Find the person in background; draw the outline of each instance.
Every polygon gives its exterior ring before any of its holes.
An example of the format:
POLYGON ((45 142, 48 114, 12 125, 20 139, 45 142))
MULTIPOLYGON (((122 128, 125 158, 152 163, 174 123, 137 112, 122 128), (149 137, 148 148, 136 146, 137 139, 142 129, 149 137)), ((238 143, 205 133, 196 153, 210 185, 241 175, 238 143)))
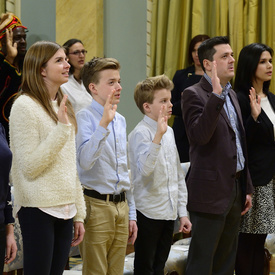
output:
POLYGON ((66 42, 63 45, 66 51, 67 56, 70 64, 71 65, 70 70, 69 81, 60 86, 64 94, 67 94, 75 112, 76 113, 83 108, 91 104, 92 100, 92 96, 86 89, 83 84, 81 77, 81 70, 85 63, 85 58, 87 53, 81 40, 77 39, 71 39, 66 42))
POLYGON ((245 214, 251 206, 251 196, 253 189, 248 167, 245 131, 242 122, 242 117, 236 94, 231 87, 230 81, 234 75, 234 61, 233 52, 230 46, 228 37, 219 36, 203 41, 198 50, 199 58, 205 73, 200 82, 185 89, 182 95, 182 105, 183 117, 190 144, 190 167, 186 178, 188 194, 188 202, 187 206, 192 224, 192 236, 187 260, 186 275, 234 274, 238 235, 241 214, 245 214))
POLYGON ((237 275, 251 275, 255 274, 260 275, 264 274, 264 245, 267 234, 271 233, 275 233, 275 210, 274 206, 275 194, 274 176, 275 174, 275 142, 274 138, 275 112, 275 95, 269 91, 270 82, 272 77, 273 67, 272 63, 273 51, 269 46, 258 43, 254 43, 244 47, 241 51, 239 56, 234 87, 238 98, 242 113, 244 126, 246 130, 246 134, 248 150, 248 165, 254 187, 254 193, 252 199, 252 208, 242 217, 240 229, 235 271, 237 275))
POLYGON ((134 199, 131 190, 127 161, 126 119, 117 112, 117 105, 120 101, 121 93, 120 64, 115 58, 94 58, 84 65, 82 72, 83 83, 87 90, 91 92, 93 99, 91 104, 77 113, 78 132, 76 137, 77 155, 77 165, 80 179, 84 189, 84 193, 87 209, 87 215, 84 223, 86 232, 83 242, 80 246, 80 251, 83 261, 83 274, 98 274, 102 275, 123 274, 124 264, 127 242, 134 244, 137 235, 136 214, 134 199))
POLYGON ((181 163, 182 162, 189 162, 189 142, 187 137, 185 128, 184 123, 182 118, 181 103, 181 94, 185 88, 191 86, 199 81, 204 73, 199 60, 198 55, 198 49, 201 43, 210 37, 204 34, 200 34, 193 37, 189 44, 188 55, 188 62, 190 66, 184 69, 176 71, 176 72, 173 78, 174 88, 171 93, 172 93, 172 97, 171 101, 173 105, 172 114, 175 115, 174 120, 173 127, 177 147, 181 163))
POLYGON ((9 180, 9 176, 11 167, 12 159, 12 154, 10 150, 7 142, 4 127, 0 124, 0 178, 0 238, 0 271, 2 275, 4 263, 9 263, 13 261, 16 256, 17 248, 14 236, 14 219, 12 215, 12 206, 10 189, 9 180))
POLYGON ((14 196, 15 212, 18 216, 23 239, 24 274, 61 275, 67 262, 71 245, 76 246, 82 241, 84 233, 85 204, 81 184, 79 180, 76 165, 75 134, 77 127, 73 109, 67 98, 60 90, 60 86, 68 80, 70 66, 63 48, 55 43, 41 40, 30 47, 25 58, 23 67, 24 73, 22 83, 22 88, 11 109, 10 122, 10 145, 13 156, 11 173, 14 187, 14 196), (74 238, 72 236, 74 224, 74 238))
POLYGON ((174 223, 178 215, 180 222, 179 232, 189 233, 191 229, 191 224, 188 218, 186 207, 187 201, 187 191, 183 171, 180 163, 172 129, 166 124, 172 113, 171 92, 173 85, 172 81, 165 75, 161 75, 148 78, 137 84, 134 94, 135 101, 139 109, 145 116, 130 134, 128 139, 129 157, 133 187, 133 192, 137 210, 137 216, 138 234, 135 246, 134 275, 164 274, 164 269, 170 250, 173 239, 174 223))
POLYGON ((21 84, 23 61, 25 56, 26 50, 26 34, 27 28, 23 25, 18 17, 11 13, 1 14, 0 29, 0 40, 1 44, 0 59, 0 123, 5 127, 6 137, 9 143, 9 120, 10 110, 14 99, 16 95, 20 88, 21 84))

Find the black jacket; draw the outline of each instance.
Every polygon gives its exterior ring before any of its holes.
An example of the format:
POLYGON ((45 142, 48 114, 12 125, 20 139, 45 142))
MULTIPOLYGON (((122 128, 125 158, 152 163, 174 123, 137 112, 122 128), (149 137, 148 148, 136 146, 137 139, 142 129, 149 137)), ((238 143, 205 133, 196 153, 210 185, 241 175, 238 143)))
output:
POLYGON ((3 127, 0 122, 0 224, 5 224, 14 222, 14 220, 12 216, 12 207, 10 203, 11 199, 10 189, 9 182, 9 175, 11 167, 12 159, 12 154, 9 148, 5 135, 4 127, 3 127))
POLYGON ((195 75, 195 67, 193 66, 188 67, 188 68, 176 71, 176 72, 173 78, 174 88, 171 93, 172 95, 172 99, 171 101, 173 105, 172 114, 175 115, 173 127, 175 138, 176 143, 181 163, 182 162, 189 162, 189 142, 187 137, 185 128, 184 123, 182 118, 181 101, 181 95, 185 88, 191 86, 200 81, 202 75, 195 75))
MULTIPOLYGON (((243 118, 244 125, 246 132, 248 152, 248 166, 251 174, 252 182, 254 186, 262 186, 268 184, 275 174, 275 150, 274 131, 274 127, 270 120, 264 111, 262 109, 257 121, 252 118, 250 104, 248 96, 242 93, 238 92, 237 95, 241 109, 243 118)), ((275 95, 270 92, 268 92, 267 96, 270 103, 275 112, 275 95)))

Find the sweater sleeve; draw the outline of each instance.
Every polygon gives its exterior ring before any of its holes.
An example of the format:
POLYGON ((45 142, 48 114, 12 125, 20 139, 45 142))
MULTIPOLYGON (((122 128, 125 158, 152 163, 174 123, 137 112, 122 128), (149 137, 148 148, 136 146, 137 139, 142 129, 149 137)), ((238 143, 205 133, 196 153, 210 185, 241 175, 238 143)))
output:
POLYGON ((29 180, 33 180, 43 173, 58 157, 58 153, 62 148, 66 142, 70 133, 72 125, 66 125, 58 122, 56 126, 48 134, 44 141, 40 136, 40 130, 45 121, 38 120, 37 113, 43 111, 41 107, 30 98, 26 100, 26 96, 21 96, 24 98, 19 97, 13 105, 10 118, 10 134, 11 148, 14 155, 22 168, 24 174, 29 180))
POLYGON ((76 202, 75 202, 77 210, 77 213, 74 218, 74 222, 84 222, 84 220, 86 216, 86 207, 84 199, 83 190, 82 186, 81 185, 80 181, 78 177, 78 175, 76 175, 76 202))

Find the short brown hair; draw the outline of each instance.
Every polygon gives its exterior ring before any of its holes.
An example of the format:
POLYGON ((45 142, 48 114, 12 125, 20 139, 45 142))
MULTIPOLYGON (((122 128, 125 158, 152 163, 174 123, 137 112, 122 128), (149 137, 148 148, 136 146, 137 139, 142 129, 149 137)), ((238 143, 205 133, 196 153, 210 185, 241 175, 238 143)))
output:
POLYGON ((165 75, 160 75, 156 76, 147 78, 143 81, 139 82, 136 86, 134 93, 134 98, 137 106, 143 114, 145 114, 143 106, 144 103, 153 103, 155 91, 162 89, 172 90, 174 86, 173 82, 165 75))
POLYGON ((112 58, 103 58, 95 57, 92 59, 84 65, 81 71, 81 77, 84 85, 87 91, 90 93, 89 86, 90 83, 93 83, 98 84, 98 83, 100 79, 100 72, 104 70, 111 69, 116 70, 120 70, 120 65, 118 61, 116 59, 112 58))

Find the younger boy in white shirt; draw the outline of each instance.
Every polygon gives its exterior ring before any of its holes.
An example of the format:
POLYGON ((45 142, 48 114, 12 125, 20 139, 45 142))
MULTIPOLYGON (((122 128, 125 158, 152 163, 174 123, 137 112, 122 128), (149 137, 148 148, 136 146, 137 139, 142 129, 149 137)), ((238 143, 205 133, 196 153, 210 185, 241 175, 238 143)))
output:
POLYGON ((138 235, 135 245, 134 275, 159 274, 164 274, 165 263, 168 257, 173 237, 174 223, 178 215, 180 219, 180 232, 188 233, 191 229, 191 224, 187 216, 186 203, 187 205, 187 191, 183 171, 180 164, 179 158, 172 128, 167 125, 167 121, 170 117, 172 113, 171 92, 173 85, 172 81, 165 75, 151 77, 137 84, 134 95, 135 101, 138 107, 145 116, 138 124, 129 136, 129 156, 134 195, 137 212, 138 235))

